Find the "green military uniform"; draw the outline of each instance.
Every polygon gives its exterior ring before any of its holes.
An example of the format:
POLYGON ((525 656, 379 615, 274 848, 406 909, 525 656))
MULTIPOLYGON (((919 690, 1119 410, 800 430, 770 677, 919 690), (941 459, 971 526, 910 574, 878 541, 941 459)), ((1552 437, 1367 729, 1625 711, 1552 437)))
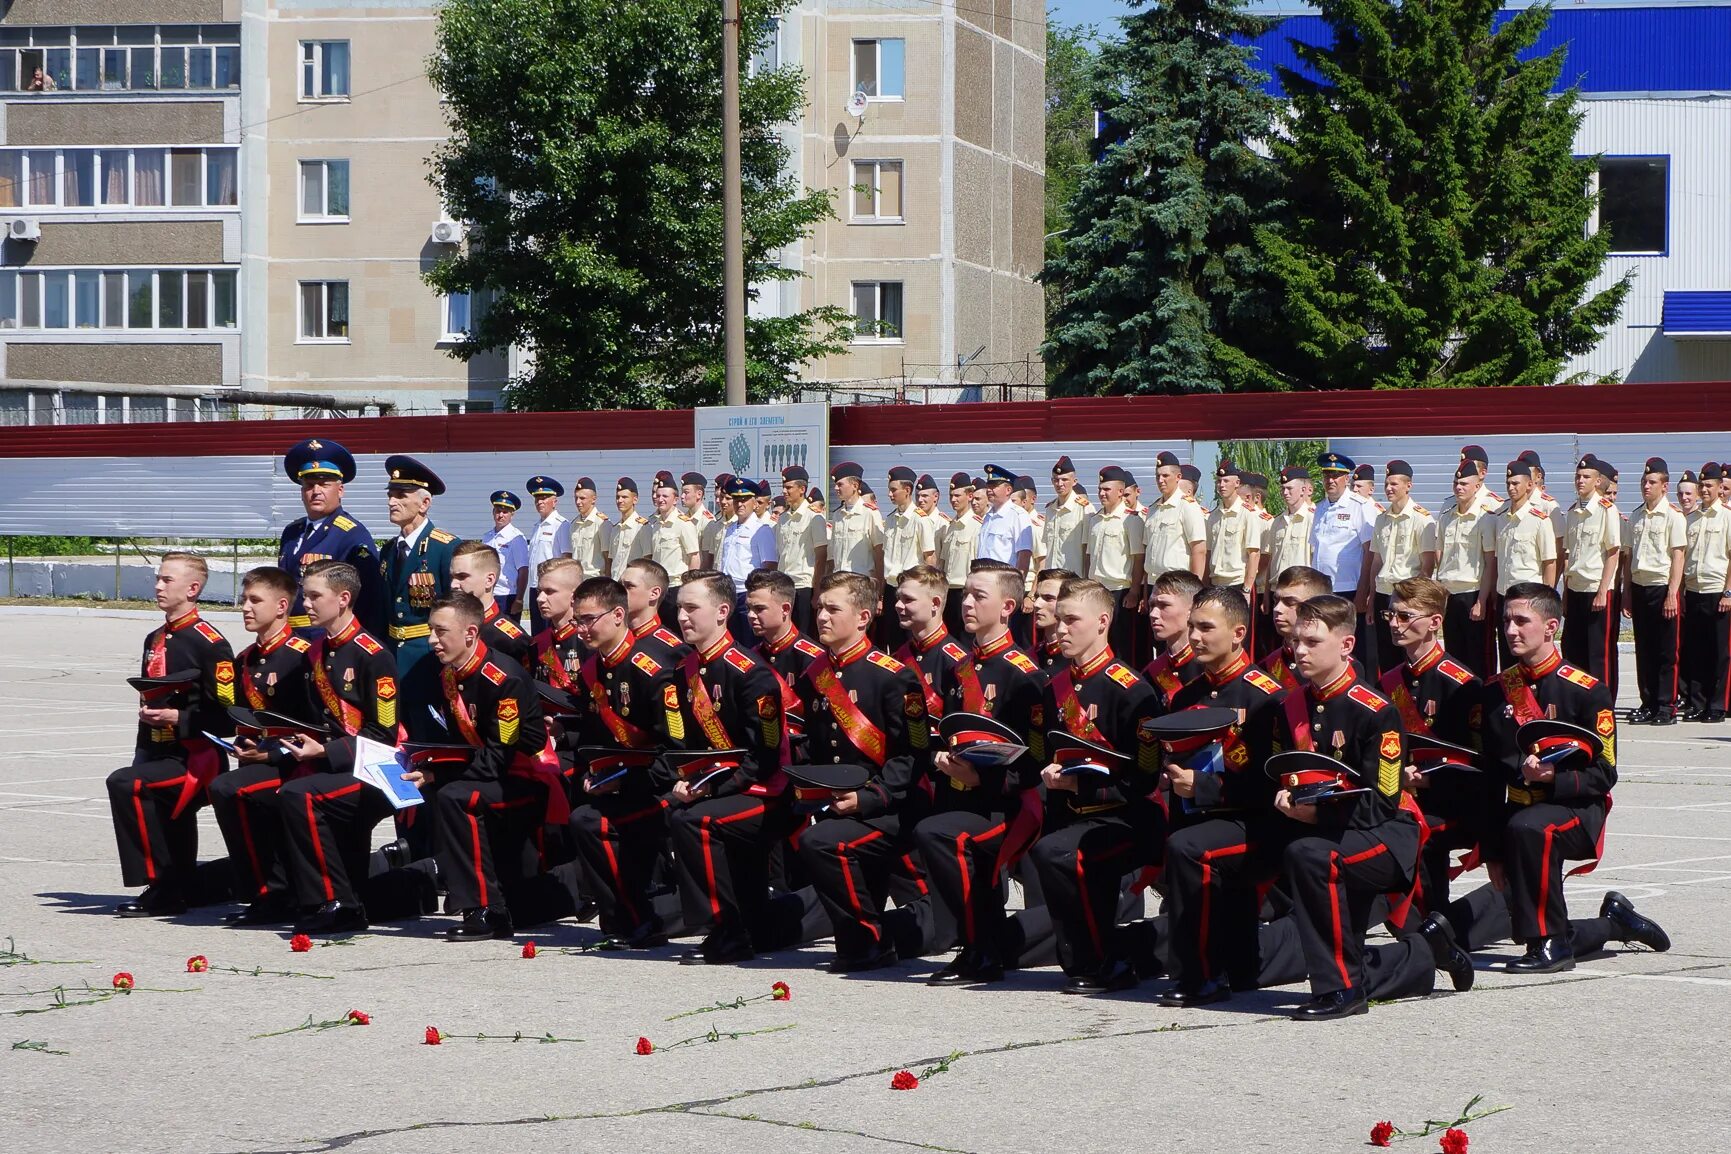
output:
MULTIPOLYGON (((430 519, 408 538, 400 536, 380 545, 381 565, 387 602, 387 642, 396 656, 403 708, 400 715, 411 741, 450 741, 429 710, 440 703, 439 666, 430 649, 428 620, 435 601, 451 594, 450 568, 458 537, 433 525, 430 519)), ((434 496, 444 493, 445 486, 432 471, 410 456, 391 456, 387 460, 388 485, 424 488, 434 496)))

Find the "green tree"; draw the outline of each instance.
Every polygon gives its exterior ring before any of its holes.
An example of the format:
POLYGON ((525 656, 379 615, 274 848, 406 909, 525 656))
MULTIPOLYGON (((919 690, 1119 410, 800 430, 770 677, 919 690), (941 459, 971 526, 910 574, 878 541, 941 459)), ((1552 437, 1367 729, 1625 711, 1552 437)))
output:
MULTIPOLYGON (((676 407, 719 402, 724 394, 721 167, 721 5, 710 0, 447 0, 429 73, 447 104, 452 137, 435 152, 431 179, 456 217, 472 223, 469 246, 437 262, 425 279, 442 293, 471 292, 484 302, 474 333, 452 351, 462 359, 518 344, 529 352, 533 366, 505 394, 512 408, 676 407)), ((741 99, 746 278, 753 287, 793 280, 801 274, 777 264, 777 255, 833 213, 828 192, 804 189, 784 172, 789 153, 778 130, 797 120, 805 100, 800 71, 779 67, 743 77, 741 99)), ((787 317, 747 321, 748 387, 753 401, 788 393, 803 362, 844 348, 852 317, 836 307, 821 307, 787 317)), ((742 60, 763 45, 789 0, 743 0, 742 60)))
POLYGON ((1051 260, 1061 251, 1061 236, 1070 223, 1070 205, 1091 162, 1091 148, 1094 132, 1094 106, 1097 28, 1093 26, 1067 26, 1056 22, 1056 10, 1048 14, 1045 80, 1045 209, 1046 259, 1051 260))
POLYGON ((1616 317, 1630 284, 1628 276, 1594 295, 1586 291, 1604 264, 1609 238, 1588 233, 1594 158, 1573 155, 1580 113, 1575 89, 1553 95, 1566 50, 1522 61, 1550 17, 1546 7, 1526 8, 1493 31, 1498 0, 1320 0, 1320 12, 1332 30, 1332 45, 1298 49, 1314 76, 1280 70, 1294 109, 1290 129, 1272 147, 1289 181, 1290 218, 1285 229, 1263 231, 1271 267, 1280 279, 1290 352, 1281 367, 1292 386, 1346 389, 1555 383, 1568 356, 1589 351, 1616 317))
POLYGON ((1251 144, 1269 137, 1278 109, 1243 42, 1268 27, 1234 0, 1170 0, 1142 6, 1123 21, 1123 39, 1103 48, 1093 100, 1108 123, 1070 206, 1071 220, 1059 252, 1043 269, 1042 279, 1057 298, 1043 352, 1053 393, 1060 395, 1215 392, 1270 384, 1259 346, 1270 326, 1254 235, 1278 209, 1279 173, 1251 144))

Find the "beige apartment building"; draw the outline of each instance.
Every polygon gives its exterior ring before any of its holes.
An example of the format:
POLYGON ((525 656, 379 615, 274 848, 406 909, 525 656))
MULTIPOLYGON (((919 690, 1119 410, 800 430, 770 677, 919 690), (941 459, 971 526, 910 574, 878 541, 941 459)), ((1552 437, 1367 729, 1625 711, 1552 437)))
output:
MULTIPOLYGON (((289 411, 378 404, 406 414, 493 409, 510 369, 504 354, 461 363, 447 349, 469 322, 470 302, 435 295, 421 274, 464 237, 427 180, 429 154, 447 134, 441 106, 423 70, 436 38, 437 0, 12 0, 0 20, 0 423, 100 422, 254 414, 273 396, 289 411)), ((838 216, 782 258, 806 277, 768 290, 753 308, 781 314, 822 302, 844 306, 874 326, 843 354, 808 367, 813 381, 943 380, 945 365, 1019 360, 1037 349, 1044 327, 1037 273, 1042 253, 1044 9, 1032 0, 807 0, 783 19, 768 56, 806 69, 810 97, 805 121, 787 131, 798 176, 835 194, 838 216)))

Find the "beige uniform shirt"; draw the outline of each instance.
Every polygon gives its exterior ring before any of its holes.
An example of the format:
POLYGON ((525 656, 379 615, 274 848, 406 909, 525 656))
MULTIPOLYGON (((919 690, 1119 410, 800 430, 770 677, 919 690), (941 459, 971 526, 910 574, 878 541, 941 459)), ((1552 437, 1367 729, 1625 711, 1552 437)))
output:
POLYGON ((1255 588, 1259 590, 1267 590, 1269 581, 1269 568, 1274 516, 1265 509, 1258 508, 1247 510, 1250 518, 1246 541, 1247 568, 1249 552, 1255 551, 1258 555, 1255 588))
POLYGON ((649 555, 650 535, 647 531, 649 519, 634 511, 618 524, 611 527, 608 536, 609 543, 606 551, 610 559, 610 575, 616 580, 622 579, 627 565, 637 558, 649 555))
POLYGON ((1044 506, 1044 524, 1035 543, 1035 552, 1045 557, 1043 566, 1031 566, 1031 571, 1040 568, 1062 568, 1081 574, 1083 567, 1083 554, 1087 538, 1087 521, 1090 510, 1088 505, 1079 498, 1079 490, 1073 490, 1061 504, 1055 497, 1044 506))
POLYGON ((1566 516, 1560 503, 1543 489, 1538 489, 1529 502, 1536 505, 1545 511, 1549 517, 1554 532, 1559 542, 1564 541, 1566 534, 1566 516))
POLYGON ((668 572, 668 588, 676 588, 682 584, 685 575, 691 568, 687 557, 698 552, 700 531, 696 521, 681 511, 673 510, 666 519, 658 515, 650 519, 648 526, 642 531, 650 537, 649 556, 668 572))
POLYGON ((718 568, 722 543, 728 521, 712 516, 705 520, 699 518, 699 551, 711 557, 711 568, 718 568))
POLYGON ((1392 596, 1394 583, 1421 574, 1424 554, 1438 551, 1438 530, 1436 520, 1427 509, 1409 499, 1405 508, 1398 512, 1387 506, 1376 518, 1369 547, 1381 560, 1375 581, 1375 592, 1392 596))
POLYGON ((1631 579, 1634 584, 1645 586, 1669 585, 1672 549, 1687 547, 1687 522, 1680 509, 1668 501, 1662 501, 1657 510, 1650 510, 1643 504, 1637 511, 1630 525, 1631 555, 1631 579))
POLYGON ((1311 565, 1311 537, 1314 519, 1314 505, 1300 510, 1290 509, 1274 519, 1269 536, 1269 554, 1265 566, 1272 577, 1276 577, 1287 568, 1311 565))
POLYGON ((835 571, 859 573, 870 576, 874 571, 873 549, 884 544, 880 520, 876 511, 870 508, 862 498, 850 505, 844 504, 837 508, 832 524, 832 536, 830 544, 830 557, 835 571))
POLYGON ((1236 496, 1231 502, 1216 509, 1207 519, 1208 573, 1209 583, 1217 585, 1241 585, 1246 570, 1245 557, 1250 521, 1254 514, 1236 496))
POLYGON ((950 589, 961 589, 964 585, 977 550, 977 536, 980 523, 979 518, 970 510, 950 519, 941 529, 938 537, 939 565, 944 570, 950 589))
POLYGON ((1722 594, 1726 587, 1727 573, 1731 563, 1731 512, 1721 504, 1686 515, 1686 533, 1685 588, 1693 593, 1722 594))
POLYGON ((1549 517, 1530 500, 1517 510, 1512 507, 1488 521, 1495 538, 1497 565, 1496 592, 1503 595, 1512 585, 1523 582, 1544 582, 1543 564, 1556 558, 1556 537, 1549 517))
POLYGON ((609 542, 611 520, 597 508, 592 508, 587 516, 574 519, 571 524, 572 554, 582 567, 583 577, 601 576, 607 573, 605 558, 609 542))
POLYGON ((891 581, 908 568, 924 563, 924 554, 936 551, 936 519, 920 512, 911 501, 905 512, 892 507, 883 520, 883 542, 885 578, 891 581))
POLYGON ((1615 564, 1614 552, 1621 548, 1621 528, 1619 515, 1614 500, 1594 494, 1584 505, 1577 501, 1566 510, 1564 540, 1566 555, 1565 586, 1567 590, 1582 593, 1597 593, 1607 563, 1615 564))
POLYGON ((1473 505, 1482 512, 1499 513, 1506 507, 1506 500, 1502 495, 1495 493, 1485 484, 1481 481, 1481 485, 1473 499, 1473 505))
POLYGON ((1480 502, 1470 502, 1466 513, 1459 512, 1458 504, 1451 504, 1438 519, 1436 536, 1439 559, 1433 575, 1451 594, 1477 592, 1482 582, 1485 553, 1495 551, 1494 514, 1488 513, 1480 502))
POLYGON ((1090 515, 1088 541, 1089 571, 1086 575, 1113 591, 1127 589, 1130 585, 1133 560, 1144 552, 1144 521, 1125 504, 1121 504, 1114 512, 1103 510, 1090 515))
POLYGON ((1146 542, 1144 580, 1150 584, 1167 571, 1190 569, 1190 546, 1209 540, 1208 515, 1196 499, 1176 489, 1170 498, 1163 498, 1152 506, 1146 517, 1145 536, 1146 542))
POLYGON ((825 519, 814 511, 808 503, 802 502, 797 510, 791 508, 783 512, 775 527, 778 556, 778 569, 792 579, 796 588, 809 590, 813 585, 817 549, 828 546, 827 527, 825 519))

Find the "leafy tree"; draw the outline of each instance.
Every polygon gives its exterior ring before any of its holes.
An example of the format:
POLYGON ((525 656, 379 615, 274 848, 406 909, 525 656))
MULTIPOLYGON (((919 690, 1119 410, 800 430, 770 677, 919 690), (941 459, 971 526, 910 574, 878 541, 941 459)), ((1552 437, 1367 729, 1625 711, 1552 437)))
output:
MULTIPOLYGON (((724 394, 722 263, 721 5, 711 0, 449 0, 441 9, 437 48, 428 71, 447 104, 452 135, 435 154, 431 179, 456 217, 473 223, 468 247, 437 262, 425 279, 442 293, 471 292, 484 302, 473 334, 453 350, 462 359, 520 344, 533 364, 505 393, 512 408, 676 407, 719 402, 724 394)), ((806 96, 797 68, 763 69, 741 79, 746 274, 752 287, 788 281, 801 274, 777 265, 776 256, 833 213, 828 192, 804 189, 784 174, 789 153, 778 130, 798 120, 806 96)), ((844 349, 852 317, 837 307, 820 307, 790 317, 747 320, 748 388, 753 401, 789 392, 803 362, 844 349)), ((741 60, 763 45, 790 0, 743 0, 741 60)))
POLYGON ((1095 117, 1093 104, 1096 82, 1098 28, 1094 26, 1066 26, 1056 22, 1056 10, 1048 14, 1045 79, 1045 222, 1047 260, 1055 258, 1061 250, 1061 236, 1070 224, 1070 205, 1090 164, 1095 117))
POLYGON ((1269 137, 1278 109, 1244 42, 1265 30, 1267 22, 1246 12, 1237 0, 1168 0, 1155 6, 1138 0, 1139 10, 1123 20, 1123 40, 1104 47, 1093 99, 1108 123, 1070 205, 1071 223, 1041 276, 1056 299, 1043 352, 1053 393, 1060 395, 1215 392, 1270 384, 1260 346, 1271 326, 1254 235, 1278 209, 1279 173, 1252 144, 1269 137))
POLYGON ((1282 68, 1280 78, 1294 105, 1290 132, 1273 140, 1273 151, 1287 178, 1291 213, 1287 228, 1262 232, 1271 267, 1280 280, 1290 351, 1281 368, 1294 387, 1363 388, 1551 384, 1569 356, 1590 350, 1617 314, 1630 286, 1629 276, 1589 297, 1586 288, 1604 265, 1609 238, 1586 232, 1593 201, 1586 191, 1595 160, 1573 155, 1580 113, 1575 89, 1553 95, 1566 50, 1522 61, 1549 19, 1545 7, 1523 9, 1496 30, 1497 0, 1321 0, 1320 11, 1332 31, 1332 45, 1298 49, 1309 75, 1282 68))

